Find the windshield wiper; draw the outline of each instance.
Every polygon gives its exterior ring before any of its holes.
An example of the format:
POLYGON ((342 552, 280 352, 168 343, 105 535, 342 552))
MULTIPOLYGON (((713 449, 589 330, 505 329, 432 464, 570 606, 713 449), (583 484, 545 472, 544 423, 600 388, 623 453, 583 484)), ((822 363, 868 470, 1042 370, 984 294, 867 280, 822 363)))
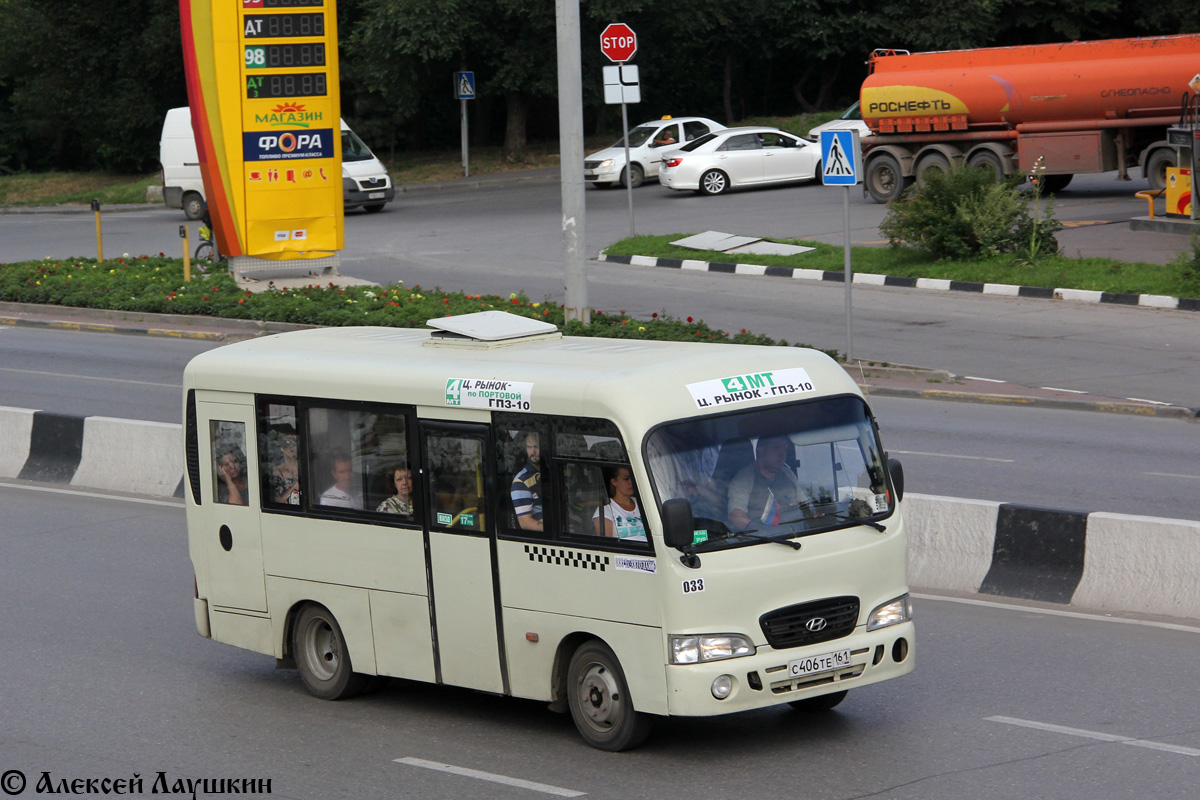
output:
POLYGON ((745 536, 752 539, 763 541, 774 542, 786 545, 795 550, 800 550, 803 545, 792 540, 796 534, 774 536, 761 534, 754 529, 748 529, 729 534, 730 538, 738 536, 745 536))
POLYGON ((886 527, 882 524, 876 521, 862 518, 858 518, 831 512, 808 518, 810 519, 819 520, 827 517, 856 524, 868 526, 882 532, 886 532, 886 527))

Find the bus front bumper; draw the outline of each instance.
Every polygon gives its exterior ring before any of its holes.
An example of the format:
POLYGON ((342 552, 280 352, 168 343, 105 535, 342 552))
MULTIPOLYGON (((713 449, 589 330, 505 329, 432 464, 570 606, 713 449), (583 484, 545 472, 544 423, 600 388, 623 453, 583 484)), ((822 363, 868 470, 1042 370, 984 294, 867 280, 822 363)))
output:
POLYGON ((666 668, 669 712, 673 716, 712 716, 773 706, 864 686, 904 675, 912 671, 915 664, 914 624, 910 621, 867 633, 860 627, 851 636, 807 647, 779 650, 762 645, 753 656, 687 665, 670 665, 666 668), (850 650, 850 663, 830 670, 791 677, 788 663, 842 650, 850 650), (714 683, 723 676, 728 677, 720 683, 732 684, 728 696, 719 700, 714 694, 714 683))

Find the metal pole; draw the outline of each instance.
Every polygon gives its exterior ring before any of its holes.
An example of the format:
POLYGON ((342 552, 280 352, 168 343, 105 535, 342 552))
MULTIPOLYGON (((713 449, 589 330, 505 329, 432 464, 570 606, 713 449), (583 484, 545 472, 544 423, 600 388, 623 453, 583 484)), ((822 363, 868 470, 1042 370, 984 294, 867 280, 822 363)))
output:
POLYGON ((567 321, 578 320, 585 324, 590 322, 587 294, 586 265, 585 185, 583 178, 584 149, 579 8, 579 0, 555 0, 557 29, 557 51, 563 244, 565 268, 565 317, 567 321))
POLYGON ((97 263, 103 263, 102 231, 100 205, 99 200, 93 199, 90 205, 94 213, 96 234, 97 250, 97 263))
MULTIPOLYGON (((626 185, 631 238, 636 236, 633 207, 632 184, 631 180, 632 166, 630 159, 628 136, 629 129, 627 119, 627 106, 623 100, 621 104, 622 118, 623 140, 624 144, 626 185)), ((619 71, 623 65, 618 65, 619 71)))
POLYGON ((852 360, 852 301, 851 297, 852 281, 852 275, 850 241, 850 214, 849 210, 850 186, 845 186, 843 198, 844 214, 844 282, 846 326, 846 354, 845 361, 849 364, 852 360))
POLYGON ((464 169, 465 177, 469 177, 468 131, 468 120, 467 99, 461 99, 461 137, 462 165, 464 169))

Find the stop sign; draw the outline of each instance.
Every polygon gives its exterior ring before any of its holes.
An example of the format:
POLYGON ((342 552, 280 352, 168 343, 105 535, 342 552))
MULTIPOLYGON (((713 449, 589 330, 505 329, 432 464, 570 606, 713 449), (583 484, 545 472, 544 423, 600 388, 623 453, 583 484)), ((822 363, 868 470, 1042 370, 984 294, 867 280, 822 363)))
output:
POLYGON ((637 50, 637 44, 636 35, 630 27, 623 23, 614 23, 608 25, 601 34, 600 40, 602 53, 611 61, 618 63, 628 61, 637 50))

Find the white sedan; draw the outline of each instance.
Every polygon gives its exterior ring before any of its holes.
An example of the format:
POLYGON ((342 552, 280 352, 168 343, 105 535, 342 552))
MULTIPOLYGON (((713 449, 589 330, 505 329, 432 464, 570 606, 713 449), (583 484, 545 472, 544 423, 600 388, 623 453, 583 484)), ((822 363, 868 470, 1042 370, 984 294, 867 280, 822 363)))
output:
POLYGON ((664 154, 659 174, 660 184, 675 191, 694 191, 710 195, 720 194, 732 188, 814 180, 820 175, 820 146, 775 128, 759 127, 740 127, 716 131, 687 144, 683 147, 664 154))

